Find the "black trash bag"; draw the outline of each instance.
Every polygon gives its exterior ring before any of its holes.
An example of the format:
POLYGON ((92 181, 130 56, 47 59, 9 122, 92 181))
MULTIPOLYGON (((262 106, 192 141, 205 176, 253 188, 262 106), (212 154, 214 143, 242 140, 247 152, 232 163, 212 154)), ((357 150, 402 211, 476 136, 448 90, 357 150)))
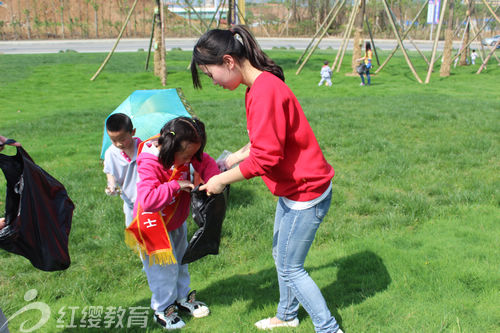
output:
POLYGON ((360 74, 365 74, 367 69, 366 65, 364 62, 362 63, 356 67, 356 69, 359 75, 360 74))
POLYGON ((222 193, 214 195, 207 196, 206 191, 199 191, 197 186, 191 193, 191 210, 194 221, 199 227, 192 237, 182 260, 182 264, 186 264, 197 260, 209 254, 219 254, 219 248, 223 221, 225 217, 229 192, 229 186, 226 186, 222 193))
POLYGON ((14 157, 0 154, 0 166, 5 176, 7 185, 6 194, 5 220, 6 226, 0 230, 0 247, 9 252, 21 255, 30 260, 33 266, 44 271, 54 271, 67 269, 71 263, 68 248, 68 242, 74 206, 63 185, 36 164, 22 147, 17 147, 17 153, 14 157))

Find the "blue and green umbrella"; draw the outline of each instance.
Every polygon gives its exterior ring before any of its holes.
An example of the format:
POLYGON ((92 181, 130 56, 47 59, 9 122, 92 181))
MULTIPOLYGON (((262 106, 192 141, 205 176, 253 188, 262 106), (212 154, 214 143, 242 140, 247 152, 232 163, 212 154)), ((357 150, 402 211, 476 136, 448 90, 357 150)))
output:
MULTIPOLYGON (((111 113, 108 117, 116 113, 122 113, 127 115, 131 118, 134 128, 136 128, 136 136, 143 140, 145 140, 159 133, 164 124, 173 119, 182 116, 192 117, 194 114, 189 104, 186 100, 180 88, 174 89, 142 90, 136 90, 111 113)), ((111 142, 104 124, 104 130, 101 153, 101 159, 104 159, 104 155, 111 142)))

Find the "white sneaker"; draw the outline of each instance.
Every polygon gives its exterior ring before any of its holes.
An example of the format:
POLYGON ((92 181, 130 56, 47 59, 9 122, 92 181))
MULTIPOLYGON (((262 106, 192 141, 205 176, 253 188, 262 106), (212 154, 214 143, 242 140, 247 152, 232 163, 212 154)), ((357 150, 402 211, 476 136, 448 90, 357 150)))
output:
POLYGON ((154 312, 154 320, 166 330, 171 330, 183 328, 185 326, 185 322, 178 316, 176 312, 177 308, 173 303, 163 312, 154 312))
POLYGON ((255 325, 258 329, 265 330, 272 330, 273 328, 282 327, 296 327, 300 324, 298 318, 288 321, 284 321, 276 324, 272 323, 271 322, 271 318, 266 318, 255 323, 255 325))
POLYGON ((183 298, 176 302, 176 303, 180 310, 187 312, 194 317, 197 318, 208 316, 210 312, 208 308, 205 303, 195 300, 196 295, 196 291, 194 290, 189 293, 187 297, 183 298))

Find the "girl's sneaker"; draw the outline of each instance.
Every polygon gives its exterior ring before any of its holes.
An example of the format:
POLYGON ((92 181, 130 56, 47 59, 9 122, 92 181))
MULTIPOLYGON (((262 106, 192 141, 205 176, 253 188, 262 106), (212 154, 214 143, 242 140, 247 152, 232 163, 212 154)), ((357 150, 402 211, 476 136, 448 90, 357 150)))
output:
POLYGON ((197 318, 208 316, 210 312, 208 308, 205 303, 196 300, 196 291, 194 290, 189 293, 187 297, 183 298, 176 302, 176 304, 180 310, 187 312, 194 317, 197 318))
POLYGON ((168 306, 164 312, 154 312, 154 320, 166 330, 170 330, 179 329, 185 326, 185 322, 178 316, 176 312, 177 308, 173 303, 172 305, 168 306))

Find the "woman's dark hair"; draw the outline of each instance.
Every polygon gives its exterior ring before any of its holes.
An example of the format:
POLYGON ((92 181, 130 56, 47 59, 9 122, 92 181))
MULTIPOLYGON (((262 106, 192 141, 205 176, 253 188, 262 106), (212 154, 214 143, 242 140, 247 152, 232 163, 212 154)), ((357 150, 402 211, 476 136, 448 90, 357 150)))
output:
POLYGON ((365 44, 365 52, 369 50, 371 50, 371 44, 368 40, 365 44))
POLYGON ((203 152, 206 142, 206 136, 204 124, 196 118, 182 117, 178 117, 166 123, 160 131, 160 136, 157 143, 161 146, 160 149, 158 158, 160 163, 168 170, 174 163, 176 152, 182 151, 186 147, 181 146, 183 142, 194 143, 200 143, 201 145, 199 150, 195 153, 194 157, 199 161, 201 161, 203 152))
POLYGON ((207 31, 204 35, 202 35, 194 47, 191 65, 192 80, 195 88, 201 88, 201 84, 198 73, 198 65, 219 65, 223 64, 223 55, 230 55, 241 64, 241 60, 246 59, 256 68, 260 70, 270 72, 284 81, 285 80, 282 68, 278 65, 263 52, 248 29, 242 25, 236 25, 228 30, 215 29, 207 31))
POLYGON ((116 113, 109 116, 106 121, 106 129, 111 132, 118 132, 123 130, 130 133, 133 131, 133 125, 131 119, 126 115, 122 113, 116 113))

